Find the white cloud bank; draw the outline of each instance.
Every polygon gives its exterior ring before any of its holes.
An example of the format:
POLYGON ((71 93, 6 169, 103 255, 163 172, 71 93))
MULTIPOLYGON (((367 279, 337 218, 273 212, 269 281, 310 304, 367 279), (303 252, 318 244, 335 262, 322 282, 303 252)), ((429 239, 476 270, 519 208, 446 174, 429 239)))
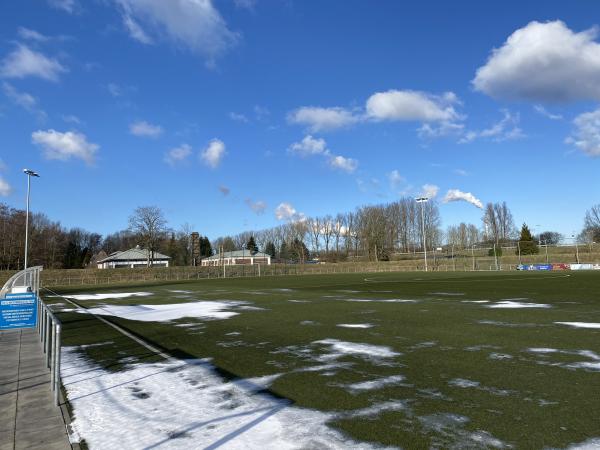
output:
POLYGON ((267 207, 266 203, 265 202, 260 200, 258 201, 253 201, 252 199, 248 198, 245 201, 246 205, 255 213, 258 215, 260 215, 264 213, 267 207))
POLYGON ((192 153, 191 145, 186 144, 182 144, 181 146, 170 149, 165 156, 164 161, 173 167, 180 163, 185 162, 192 153))
POLYGON ((151 124, 145 121, 137 121, 129 125, 130 133, 136 136, 143 137, 156 138, 160 136, 163 132, 162 126, 151 124))
POLYGON ((422 186, 422 190, 419 196, 426 197, 429 199, 432 199, 436 197, 439 191, 439 186, 432 184, 426 184, 422 186))
POLYGON ((93 164, 97 150, 99 149, 99 145, 89 142, 84 134, 70 131, 63 133, 50 129, 46 131, 39 130, 32 133, 32 142, 43 148, 44 156, 48 159, 66 161, 73 158, 82 160, 88 164, 93 164))
POLYGON ((442 203, 446 203, 460 201, 464 201, 471 204, 480 209, 483 209, 483 203, 470 192, 464 192, 457 189, 451 189, 447 191, 442 203))
POLYGON ((73 14, 79 11, 80 7, 79 3, 75 0, 48 0, 48 4, 53 7, 61 10, 70 14, 73 14))
POLYGON ((8 54, 0 64, 0 76, 6 78, 23 78, 32 76, 41 78, 50 81, 57 82, 62 74, 68 71, 62 64, 55 59, 48 57, 41 53, 31 49, 26 45, 19 43, 14 51, 8 54))
POLYGON ((367 117, 376 120, 399 121, 438 122, 451 122, 461 118, 452 105, 458 102, 458 99, 454 93, 450 92, 438 96, 423 92, 408 90, 390 90, 385 92, 375 93, 366 101, 366 111, 367 117))
POLYGON ((358 167, 358 161, 355 159, 333 154, 327 147, 327 144, 325 140, 321 138, 315 138, 311 135, 307 135, 299 142, 294 143, 288 147, 288 152, 292 154, 304 157, 319 155, 327 158, 328 165, 333 169, 340 170, 347 173, 353 173, 358 167))
POLYGON ((293 222, 302 221, 306 220, 305 214, 297 211, 291 204, 286 202, 281 202, 275 210, 275 217, 279 220, 283 220, 293 222))
POLYGON ((509 140, 514 140, 523 138, 525 135, 519 125, 520 121, 520 114, 514 114, 507 110, 502 110, 503 118, 493 124, 488 128, 481 130, 472 130, 466 131, 458 141, 460 144, 470 143, 478 139, 488 139, 497 142, 501 142, 509 140))
POLYGON ((215 169, 219 166, 222 160, 226 154, 226 147, 223 141, 218 139, 214 139, 209 142, 207 147, 200 154, 200 158, 202 162, 211 168, 215 169))
POLYGON ((0 196, 6 197, 10 195, 12 191, 12 188, 8 182, 1 175, 0 177, 0 196))
POLYGON ((600 100, 600 45, 596 41, 599 29, 595 28, 577 33, 568 28, 561 20, 543 23, 534 21, 512 33, 500 49, 494 49, 486 64, 478 69, 472 83, 476 90, 498 99, 525 100, 540 102, 562 102, 591 99, 600 100))
POLYGON ((351 111, 340 107, 333 107, 327 108, 310 106, 312 107, 301 107, 289 113, 287 119, 289 123, 307 126, 308 130, 313 133, 333 130, 349 126, 359 121, 361 119, 351 111))
POLYGON ((573 145, 589 156, 596 157, 600 157, 600 109, 591 112, 583 113, 576 117, 573 122, 575 127, 573 134, 566 139, 566 143, 573 145))
POLYGON ((186 48, 192 52, 207 57, 207 65, 213 65, 216 58, 238 43, 240 38, 239 34, 231 31, 211 0, 114 0, 121 8, 124 25, 133 39, 145 44, 151 44, 156 40, 165 38, 173 42, 176 46, 186 48))

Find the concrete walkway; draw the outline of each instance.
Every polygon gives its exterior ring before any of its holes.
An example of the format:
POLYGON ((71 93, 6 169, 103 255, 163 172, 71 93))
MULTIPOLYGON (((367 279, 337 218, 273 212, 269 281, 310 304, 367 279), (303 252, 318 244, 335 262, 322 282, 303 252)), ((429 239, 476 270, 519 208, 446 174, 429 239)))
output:
POLYGON ((44 354, 35 328, 23 330, 0 331, 0 450, 40 449, 55 450, 71 450, 61 409, 54 404, 50 383, 50 373, 45 364, 44 354))

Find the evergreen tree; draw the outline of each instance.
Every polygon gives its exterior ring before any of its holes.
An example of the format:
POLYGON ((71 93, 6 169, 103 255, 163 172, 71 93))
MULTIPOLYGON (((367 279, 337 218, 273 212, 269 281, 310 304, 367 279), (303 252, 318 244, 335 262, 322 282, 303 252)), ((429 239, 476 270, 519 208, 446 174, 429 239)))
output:
POLYGON ((210 241, 207 237, 201 237, 199 242, 200 244, 200 257, 202 258, 212 256, 213 252, 212 247, 210 241))
MULTIPOLYGON (((539 249, 536 243, 533 238, 528 226, 524 223, 522 227, 519 241, 520 251, 521 255, 530 255, 539 253, 539 249)), ((517 248, 517 255, 519 251, 517 248)))
POLYGON ((304 263, 309 257, 309 253, 308 249, 304 243, 300 240, 296 238, 292 243, 290 247, 289 254, 289 258, 295 261, 300 261, 298 262, 304 263))
POLYGON ((258 247, 253 236, 251 236, 248 241, 245 248, 254 253, 257 252, 258 252, 258 247))
POLYGON ((265 249, 265 253, 269 255, 273 258, 274 258, 276 253, 276 249, 274 243, 270 241, 266 243, 265 249))
POLYGON ((290 255, 289 254, 288 247, 285 241, 283 241, 280 247, 279 256, 280 259, 285 260, 289 259, 290 255))
POLYGON ((171 261, 172 261, 174 265, 176 265, 178 261, 179 254, 179 250, 176 239, 174 233, 171 233, 171 234, 167 248, 167 255, 171 257, 171 261))

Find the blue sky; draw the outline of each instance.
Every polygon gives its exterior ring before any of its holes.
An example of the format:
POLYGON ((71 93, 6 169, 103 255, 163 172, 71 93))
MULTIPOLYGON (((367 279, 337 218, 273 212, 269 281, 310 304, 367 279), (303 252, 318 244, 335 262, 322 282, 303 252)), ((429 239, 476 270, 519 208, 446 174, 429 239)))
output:
POLYGON ((1 3, 0 16, 0 201, 23 208, 26 183, 22 168, 36 169, 43 177, 34 181, 33 208, 66 225, 107 233, 125 228, 135 206, 159 205, 174 229, 187 222, 209 237, 268 227, 305 215, 314 216, 344 212, 364 204, 390 202, 404 195, 434 195, 439 202, 444 227, 464 221, 481 225, 479 203, 507 201, 518 225, 525 220, 535 231, 556 230, 568 235, 580 230, 586 209, 599 202, 600 134, 600 4, 593 2, 417 2, 224 0, 26 0, 1 3))

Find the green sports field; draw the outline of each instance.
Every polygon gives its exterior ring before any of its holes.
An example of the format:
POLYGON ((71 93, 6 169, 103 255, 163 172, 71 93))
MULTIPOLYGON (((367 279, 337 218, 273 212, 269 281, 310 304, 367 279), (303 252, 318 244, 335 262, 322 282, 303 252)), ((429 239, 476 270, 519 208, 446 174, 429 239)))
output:
MULTIPOLYGON (((199 282, 56 290, 84 308, 116 324, 154 346, 182 360, 204 359, 225 383, 242 379, 261 380, 262 391, 300 410, 324 412, 327 427, 356 443, 407 448, 567 448, 571 446, 600 444, 600 272, 506 273, 452 273, 361 274, 205 280, 199 282)), ((161 358, 89 314, 84 314, 64 299, 45 292, 46 299, 60 315, 65 327, 63 343, 75 356, 106 377, 160 363, 161 358)), ((64 383, 70 398, 78 398, 65 373, 64 383)), ((73 400, 76 422, 84 413, 73 400)), ((132 397, 137 409, 146 400, 132 397)), ((81 439, 86 439, 86 427, 80 427, 81 439)), ((190 446, 200 448, 201 441, 190 446)))

